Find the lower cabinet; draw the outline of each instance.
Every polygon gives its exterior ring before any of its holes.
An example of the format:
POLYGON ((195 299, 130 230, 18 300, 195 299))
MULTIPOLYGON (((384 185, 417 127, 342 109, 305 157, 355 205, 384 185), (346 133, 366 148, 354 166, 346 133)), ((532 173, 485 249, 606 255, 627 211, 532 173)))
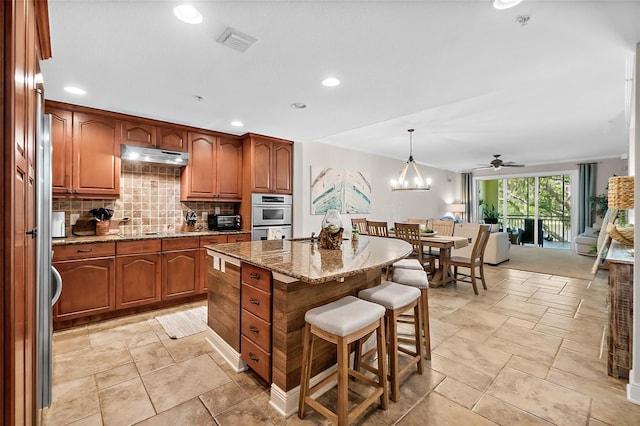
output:
POLYGON ((205 247, 206 245, 227 243, 227 242, 231 243, 240 242, 251 241, 251 233, 240 233, 238 234, 221 235, 201 236, 200 239, 200 254, 201 258, 200 265, 200 292, 207 293, 207 266, 208 258, 207 251, 205 247))
POLYGON ((117 242, 116 275, 116 309, 121 309, 149 304, 161 301, 161 243, 159 239, 150 240, 121 242, 117 242))
POLYGON ((180 298, 201 293, 201 286, 200 267, 201 257, 198 237, 191 237, 189 238, 179 238, 162 240, 162 287, 161 294, 162 300, 167 300, 180 298))

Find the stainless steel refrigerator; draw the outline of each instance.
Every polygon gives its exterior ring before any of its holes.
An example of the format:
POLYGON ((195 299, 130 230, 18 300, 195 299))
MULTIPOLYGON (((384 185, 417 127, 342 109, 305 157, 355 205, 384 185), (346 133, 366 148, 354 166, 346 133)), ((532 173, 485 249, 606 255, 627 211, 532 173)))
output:
MULTIPOLYGON (((36 301, 37 323, 36 354, 36 384, 38 408, 41 409, 51 404, 52 388, 52 307, 61 293, 62 287, 62 281, 59 273, 52 265, 51 226, 52 194, 52 171, 51 167, 52 149, 50 133, 51 127, 51 116, 44 114, 44 86, 40 82, 37 89, 36 118, 37 152, 36 163, 36 218, 37 226, 33 236, 36 240, 36 267, 37 297, 36 301)), ((42 410, 38 414, 38 423, 40 423, 42 410)))

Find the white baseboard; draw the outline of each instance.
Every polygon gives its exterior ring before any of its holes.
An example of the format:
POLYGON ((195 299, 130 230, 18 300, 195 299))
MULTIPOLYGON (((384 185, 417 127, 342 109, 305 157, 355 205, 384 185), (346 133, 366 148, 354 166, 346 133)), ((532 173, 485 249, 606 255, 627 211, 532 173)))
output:
POLYGON ((630 382, 627 386, 627 400, 633 403, 640 405, 640 383, 632 383, 634 376, 633 369, 629 371, 630 382))
POLYGON ((241 358, 240 354, 237 352, 226 342, 209 327, 207 329, 207 336, 205 339, 225 360, 234 370, 236 372, 241 372, 247 370, 247 365, 241 358))
MULTIPOLYGON (((271 388, 271 396, 269 404, 272 408, 285 417, 289 417, 292 415, 297 414, 300 391, 300 385, 286 392, 276 385, 272 383, 271 388)), ((310 382, 310 387, 312 387, 319 382, 335 372, 337 369, 337 365, 335 365, 313 377, 310 382)), ((332 388, 337 384, 337 379, 328 383, 320 389, 313 395, 320 395, 332 388)))

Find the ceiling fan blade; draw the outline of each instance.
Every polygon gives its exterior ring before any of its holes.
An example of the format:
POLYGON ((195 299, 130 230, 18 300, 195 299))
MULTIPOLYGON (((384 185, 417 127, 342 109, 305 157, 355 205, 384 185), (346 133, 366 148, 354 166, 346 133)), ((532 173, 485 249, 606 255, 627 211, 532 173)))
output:
POLYGON ((502 166, 505 167, 523 167, 526 165, 520 164, 511 164, 503 163, 502 166))

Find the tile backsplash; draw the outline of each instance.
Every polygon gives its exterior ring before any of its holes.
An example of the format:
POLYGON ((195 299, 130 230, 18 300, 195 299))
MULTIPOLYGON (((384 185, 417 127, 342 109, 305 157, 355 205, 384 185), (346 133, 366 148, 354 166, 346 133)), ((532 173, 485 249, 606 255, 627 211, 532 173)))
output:
MULTIPOLYGON (((202 212, 213 213, 219 208, 219 214, 235 214, 235 203, 205 202, 180 202, 180 168, 155 165, 141 164, 123 160, 121 169, 120 198, 116 200, 54 198, 52 205, 52 211, 65 211, 66 236, 71 236, 71 214, 77 214, 83 218, 90 218, 90 209, 103 207, 115 210, 112 221, 120 223, 119 233, 129 235, 156 232, 179 231, 182 227, 186 213, 191 210, 197 213, 196 229, 207 229, 207 222, 202 220, 202 212), (128 223, 119 222, 128 217, 128 223)), ((116 226, 112 222, 112 229, 116 226)))

